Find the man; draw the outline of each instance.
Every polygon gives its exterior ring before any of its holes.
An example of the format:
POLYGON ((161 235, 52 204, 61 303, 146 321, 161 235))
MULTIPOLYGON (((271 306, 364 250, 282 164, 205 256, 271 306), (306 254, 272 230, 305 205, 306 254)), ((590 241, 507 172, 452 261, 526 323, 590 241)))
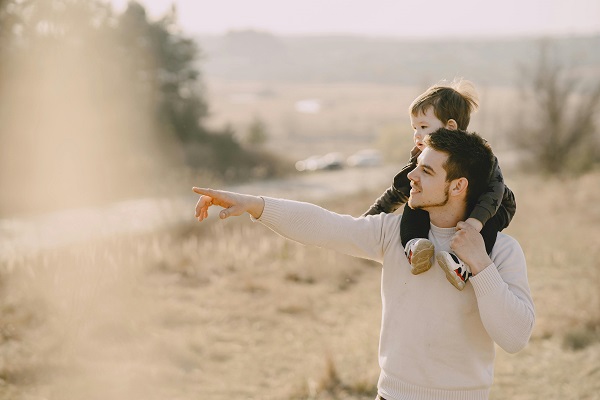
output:
POLYGON ((381 214, 358 218, 337 214, 311 204, 207 189, 193 188, 201 196, 196 207, 196 217, 200 221, 207 217, 209 206, 216 205, 224 207, 220 214, 221 218, 249 213, 253 218, 285 237, 306 244, 329 248, 351 255, 382 262, 382 323, 380 335, 379 361, 381 370, 378 386, 378 397, 388 400, 421 399, 487 399, 492 383, 496 343, 507 352, 514 353, 526 347, 534 325, 534 309, 527 278, 525 259, 519 243, 501 232, 491 254, 487 255, 481 235, 464 221, 477 198, 487 188, 493 160, 492 151, 482 138, 475 134, 441 128, 426 139, 427 146, 419 157, 417 166, 408 176, 411 182, 409 206, 429 211, 431 223, 429 238, 434 244, 436 251, 452 251, 470 266, 473 275, 462 293, 446 283, 445 271, 435 267, 418 276, 413 275, 403 251, 399 233, 401 215, 381 214))

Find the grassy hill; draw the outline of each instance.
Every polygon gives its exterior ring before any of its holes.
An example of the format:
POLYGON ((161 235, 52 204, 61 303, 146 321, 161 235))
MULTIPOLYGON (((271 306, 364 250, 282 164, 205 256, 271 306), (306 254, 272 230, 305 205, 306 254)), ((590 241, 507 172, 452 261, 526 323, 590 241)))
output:
POLYGON ((414 40, 350 36, 276 36, 265 32, 249 31, 233 31, 221 36, 201 36, 197 38, 205 57, 202 68, 208 78, 221 78, 225 79, 322 83, 347 82, 398 84, 404 85, 448 79, 458 76, 467 76, 481 84, 510 85, 519 82, 520 68, 531 64, 537 60, 541 43, 548 44, 561 64, 591 78, 600 79, 600 36, 553 38, 531 38, 440 40, 414 40))

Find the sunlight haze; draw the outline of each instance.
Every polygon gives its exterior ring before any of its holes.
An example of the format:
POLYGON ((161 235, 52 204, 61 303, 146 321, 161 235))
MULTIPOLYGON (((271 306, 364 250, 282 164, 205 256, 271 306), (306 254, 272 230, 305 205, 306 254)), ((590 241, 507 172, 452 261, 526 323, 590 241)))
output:
MULTIPOLYGON (((492 2, 469 0, 458 0, 451 2, 431 0, 426 3, 380 0, 328 0, 324 1, 306 0, 258 0, 252 1, 230 0, 213 1, 199 0, 140 0, 152 18, 164 15, 174 2, 177 8, 180 26, 189 34, 221 34, 230 30, 251 29, 268 31, 275 34, 292 35, 317 34, 345 34, 402 37, 429 37, 528 36, 545 36, 584 35, 600 33, 600 2, 596 0, 548 1, 537 0, 492 2)), ((127 5, 127 0, 110 0, 116 10, 122 10, 127 5)))

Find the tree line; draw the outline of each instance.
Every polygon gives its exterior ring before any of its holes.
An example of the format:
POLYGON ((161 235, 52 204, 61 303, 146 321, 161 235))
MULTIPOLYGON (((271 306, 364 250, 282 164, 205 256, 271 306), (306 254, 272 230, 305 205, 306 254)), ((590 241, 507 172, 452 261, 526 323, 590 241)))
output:
POLYGON ((236 179, 244 179, 257 174, 262 176, 277 173, 277 160, 255 146, 244 146, 230 127, 207 127, 210 110, 200 68, 203 55, 196 41, 183 33, 177 23, 177 12, 174 6, 159 19, 150 19, 142 5, 132 0, 122 12, 117 12, 107 3, 96 0, 0 0, 0 138, 0 175, 3 191, 19 193, 22 198, 30 198, 49 181, 54 181, 53 197, 64 197, 55 206, 66 205, 64 198, 75 204, 79 195, 83 203, 102 196, 92 182, 100 184, 114 192, 131 190, 133 180, 158 174, 160 169, 183 166, 193 170, 209 169, 211 174, 236 179))

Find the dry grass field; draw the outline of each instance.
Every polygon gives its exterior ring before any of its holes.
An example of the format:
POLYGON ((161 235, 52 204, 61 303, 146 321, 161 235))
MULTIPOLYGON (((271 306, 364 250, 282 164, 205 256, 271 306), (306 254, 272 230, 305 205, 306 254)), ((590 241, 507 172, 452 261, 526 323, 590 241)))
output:
MULTIPOLYGON (((380 269, 377 264, 290 242, 244 217, 222 221, 213 218, 201 224, 194 220, 172 229, 145 235, 117 237, 10 259, 0 264, 0 400, 149 399, 373 399, 378 374, 377 347, 380 316, 380 269)), ((492 399, 600 399, 600 271, 597 264, 600 257, 600 172, 565 180, 519 175, 515 171, 507 182, 517 195, 518 212, 507 232, 519 240, 527 256, 529 277, 537 312, 536 327, 529 347, 514 356, 498 350, 492 399)), ((362 192, 321 204, 335 211, 359 215, 379 192, 362 192)))
MULTIPOLYGON (((374 399, 378 374, 377 353, 381 306, 379 265, 316 248, 302 246, 285 240, 245 217, 220 221, 214 218, 199 224, 193 218, 190 204, 190 222, 144 234, 125 234, 25 255, 4 256, 0 262, 0 400, 122 400, 141 399, 158 400, 293 399, 297 400, 374 399)), ((498 350, 492 400, 524 399, 600 399, 600 208, 600 171, 576 178, 548 179, 506 167, 508 152, 499 157, 508 183, 517 196, 518 212, 507 232, 519 240, 528 259, 529 277, 537 312, 537 322, 529 347, 514 356, 498 350)), ((334 150, 349 154, 363 147, 399 150, 387 155, 395 163, 403 161, 411 146, 406 107, 422 89, 351 84, 307 85, 209 82, 213 125, 231 124, 240 134, 256 115, 266 122, 271 137, 267 145, 293 160, 334 150), (302 99, 320 99, 323 108, 319 114, 296 113, 293 106, 302 99)), ((513 94, 503 88, 480 88, 483 106, 470 125, 502 151, 503 125, 513 94)), ((371 188, 318 203, 335 211, 359 216, 386 187, 371 188)), ((193 183, 185 182, 185 194, 193 183)))

